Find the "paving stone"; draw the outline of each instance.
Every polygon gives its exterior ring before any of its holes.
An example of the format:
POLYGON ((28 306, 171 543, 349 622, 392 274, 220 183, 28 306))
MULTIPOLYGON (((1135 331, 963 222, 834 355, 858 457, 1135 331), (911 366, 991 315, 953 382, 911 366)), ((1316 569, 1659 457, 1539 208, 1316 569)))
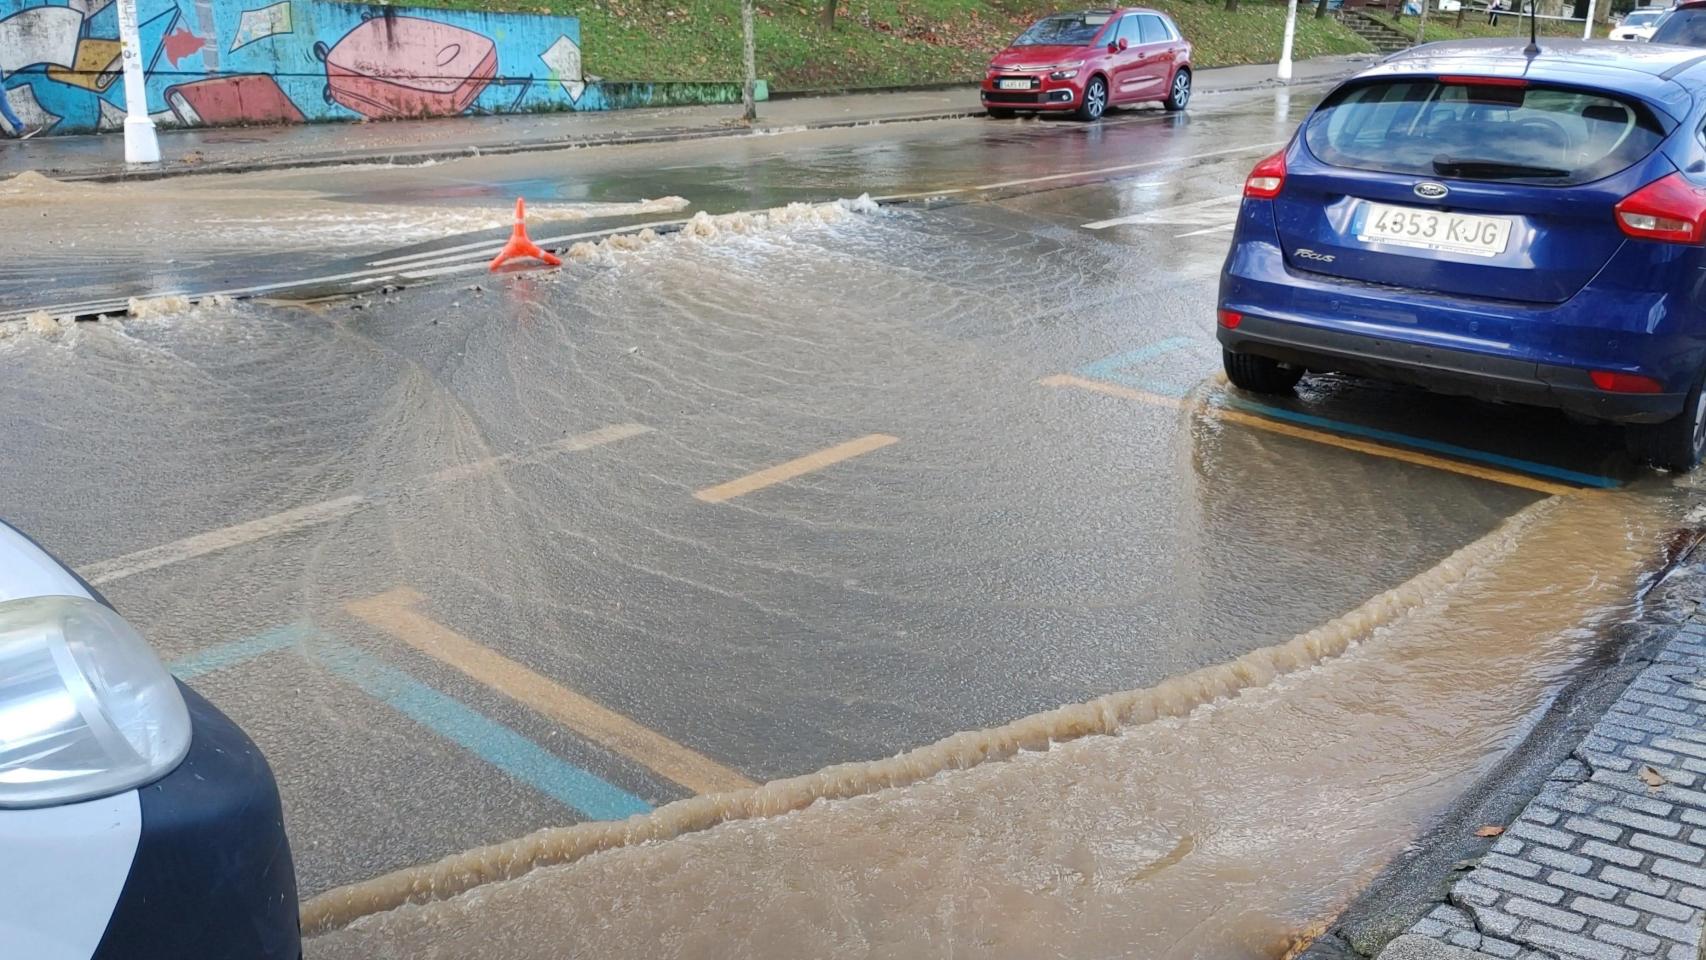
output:
POLYGON ((1675 942, 1697 947, 1700 933, 1700 924, 1674 921, 1656 917, 1647 924, 1647 931, 1653 934, 1675 942))
POLYGON ((1623 830, 1618 826, 1582 817, 1572 817, 1564 824, 1564 829, 1573 833, 1585 834, 1606 841, 1614 842, 1622 838, 1623 830))
MULTIPOLYGON (((1635 833, 1628 841, 1631 847, 1679 860, 1692 864, 1698 864, 1706 855, 1706 850, 1688 844, 1656 837, 1641 833, 1635 833)), ((1698 886, 1706 886, 1706 872, 1694 867, 1689 867, 1694 873, 1700 875, 1698 880, 1681 875, 1663 874, 1675 879, 1680 879, 1698 886)))
POLYGON ((1524 939, 1532 943, 1587 960, 1623 960, 1627 955, 1623 948, 1603 943, 1573 934, 1551 929, 1537 924, 1530 927, 1525 933, 1524 939))
MULTIPOLYGON (((1563 900, 1564 890, 1487 868, 1478 868, 1473 873, 1473 878, 1476 883, 1551 905, 1563 900)), ((1619 868, 1607 866, 1606 870, 1614 870, 1619 868)), ((1662 895, 1663 891, 1659 890, 1655 895, 1662 895)))
POLYGON ((1651 746, 1658 749, 1686 755, 1701 759, 1706 759, 1706 744, 1689 742, 1675 737, 1661 737, 1653 740, 1651 746))
MULTIPOLYGON (((1652 873, 1696 887, 1706 887, 1706 871, 1697 866, 1682 863, 1672 860, 1659 858, 1655 860, 1651 868, 1652 873)), ((1691 850, 1695 848, 1684 848, 1691 850)))
POLYGON ((1581 914, 1540 904, 1520 897, 1511 897, 1502 907, 1511 914, 1543 923, 1549 926, 1572 932, 1580 932, 1586 924, 1587 918, 1581 914))
POLYGON ((1637 911, 1605 901, 1579 895, 1570 902, 1569 909, 1574 912, 1624 926, 1630 926, 1638 922, 1641 916, 1637 911))
POLYGON ((1596 818, 1611 823, 1629 827, 1668 838, 1675 838, 1682 830, 1681 824, 1631 811, 1614 805, 1605 805, 1595 812, 1596 818))
POLYGON ((1668 892, 1670 885, 1668 881, 1661 880, 1614 866, 1606 866, 1601 870, 1600 878, 1612 884, 1625 887, 1631 890, 1655 896, 1663 896, 1668 892))
POLYGON ((1622 847, 1611 846, 1591 839, 1582 846, 1581 853, 1593 859, 1606 861, 1627 867, 1635 867, 1644 860, 1644 854, 1622 847))
POLYGON ((1501 836, 1491 848, 1492 852, 1509 856, 1515 856, 1521 853, 1525 846, 1519 839, 1509 836, 1501 836))
POLYGON ((1656 953, 1662 943, 1658 938, 1609 924, 1602 923, 1596 926, 1591 934, 1595 939, 1627 948, 1640 954, 1649 955, 1656 953))
POLYGON ((1531 802, 1527 808, 1520 815, 1519 820, 1536 823, 1550 827, 1557 823, 1561 815, 1556 811, 1548 809, 1538 803, 1531 802))
POLYGON ((1660 899, 1640 893, 1630 893, 1624 902, 1631 908, 1670 919, 1681 921, 1689 919, 1694 912, 1689 906, 1673 901, 1660 899))
POLYGON ((1497 853, 1487 853, 1481 860, 1479 866, 1488 867, 1530 879, 1537 877, 1544 869, 1540 865, 1497 853))
POLYGON ((1544 847, 1535 846, 1530 852, 1527 859, 1571 874, 1584 875, 1589 874, 1594 862, 1584 857, 1544 847))
POLYGON ((1622 806, 1649 815, 1661 817, 1668 817, 1674 810, 1673 804, 1648 796, 1632 794, 1626 794, 1618 799, 1617 803, 1622 806))
POLYGON ((1582 876, 1567 874, 1560 871, 1555 871, 1546 878, 1549 884, 1601 899, 1607 900, 1615 898, 1620 892, 1618 887, 1582 876))

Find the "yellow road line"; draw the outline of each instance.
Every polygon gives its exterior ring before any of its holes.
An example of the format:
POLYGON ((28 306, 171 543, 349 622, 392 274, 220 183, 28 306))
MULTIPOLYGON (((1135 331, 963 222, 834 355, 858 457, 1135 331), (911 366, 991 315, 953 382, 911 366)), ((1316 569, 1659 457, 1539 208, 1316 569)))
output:
MULTIPOLYGON (((1215 408, 1210 415, 1222 420, 1290 437, 1308 440, 1352 451, 1391 459, 1553 495, 1570 495, 1583 493, 1581 489, 1513 472, 1449 459, 1403 448, 1344 436, 1287 423, 1232 409, 1215 408)), ((1042 385, 1075 387, 1164 407, 1184 408, 1184 400, 1070 375, 1054 375, 1039 381, 1042 385)))
POLYGON ((898 442, 898 438, 884 434, 873 434, 833 446, 725 483, 699 490, 693 495, 699 500, 712 503, 719 503, 797 477, 898 442))
POLYGON ((400 587, 379 595, 345 604, 345 609, 354 616, 559 723, 591 741, 634 760, 674 782, 701 794, 754 787, 754 781, 584 696, 567 689, 527 667, 473 641, 414 609, 425 598, 410 588, 400 587))

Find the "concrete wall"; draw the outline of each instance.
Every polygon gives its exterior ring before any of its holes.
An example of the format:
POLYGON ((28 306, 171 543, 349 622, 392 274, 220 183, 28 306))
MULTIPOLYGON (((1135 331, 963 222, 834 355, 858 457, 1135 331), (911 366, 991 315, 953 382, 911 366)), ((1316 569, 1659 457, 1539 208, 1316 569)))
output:
MULTIPOLYGON (((569 17, 363 5, 307 0, 137 0, 149 111, 161 126, 200 126, 573 110, 739 100, 739 84, 585 83, 581 65, 579 19, 569 17)), ((0 78, 14 112, 27 125, 57 134, 119 129, 126 112, 114 0, 0 0, 0 78)))

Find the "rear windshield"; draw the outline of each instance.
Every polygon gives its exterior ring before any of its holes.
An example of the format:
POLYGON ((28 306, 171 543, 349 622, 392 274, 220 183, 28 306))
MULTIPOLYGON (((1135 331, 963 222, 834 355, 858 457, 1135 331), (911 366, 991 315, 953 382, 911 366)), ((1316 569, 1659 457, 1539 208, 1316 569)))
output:
POLYGON ((1037 45, 1089 45, 1111 18, 1111 13, 1100 11, 1050 16, 1038 22, 1028 29, 1014 42, 1014 46, 1037 45))
POLYGON ((1661 18, 1663 11, 1651 10, 1653 11, 1638 11, 1629 13, 1621 22, 1621 26, 1628 27, 1644 27, 1652 25, 1661 18))
POLYGON ((1706 46, 1706 8, 1675 9, 1662 19, 1649 42, 1699 47, 1706 46))
POLYGON ((1663 130, 1643 105, 1598 93, 1535 85, 1509 87, 1429 79, 1371 83, 1345 88, 1332 95, 1309 120, 1304 134, 1308 148, 1321 161, 1340 166, 1398 174, 1560 185, 1584 183, 1610 175, 1648 156, 1664 138, 1663 130))

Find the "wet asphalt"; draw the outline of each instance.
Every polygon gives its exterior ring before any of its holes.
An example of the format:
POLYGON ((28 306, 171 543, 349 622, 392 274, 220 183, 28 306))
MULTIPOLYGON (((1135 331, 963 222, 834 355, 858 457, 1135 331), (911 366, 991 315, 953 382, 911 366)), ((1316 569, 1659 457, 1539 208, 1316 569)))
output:
MULTIPOLYGON (((1546 493, 1526 486, 1229 420, 1211 326, 1218 269, 1244 172, 1287 137, 1311 96, 1266 92, 1204 100, 1184 119, 1137 111, 1103 123, 950 121, 693 145, 564 151, 382 170, 266 175, 268 189, 330 192, 371 204, 489 204, 514 196, 619 202, 674 194, 715 213, 862 194, 908 196, 880 213, 653 247, 606 261, 497 277, 461 272, 356 301, 238 303, 0 340, 0 478, 7 517, 93 579, 190 682, 247 728, 274 763, 306 894, 549 825, 639 810, 693 793, 679 764, 587 734, 589 702, 699 754, 724 775, 756 781, 874 757, 1114 690, 1142 687, 1307 630, 1416 575, 1546 493), (863 452, 763 487, 727 488, 758 471, 875 436, 863 452), (426 649, 446 632, 508 664, 480 679, 454 644, 426 649), (539 677, 568 709, 541 709, 518 694, 517 677, 539 677)), ((1307 415, 1327 435, 1380 435, 1508 457, 1610 479, 1636 477, 1613 433, 1546 414, 1318 377, 1272 416, 1307 415)), ((248 253, 168 278, 144 255, 34 278, 65 303, 111 296, 135 282, 238 285, 287 275, 248 253)), ((301 249, 288 277, 387 273, 372 262, 464 245, 463 236, 394 250, 301 249)), ((185 263, 205 254, 187 230, 174 250, 185 263)))

